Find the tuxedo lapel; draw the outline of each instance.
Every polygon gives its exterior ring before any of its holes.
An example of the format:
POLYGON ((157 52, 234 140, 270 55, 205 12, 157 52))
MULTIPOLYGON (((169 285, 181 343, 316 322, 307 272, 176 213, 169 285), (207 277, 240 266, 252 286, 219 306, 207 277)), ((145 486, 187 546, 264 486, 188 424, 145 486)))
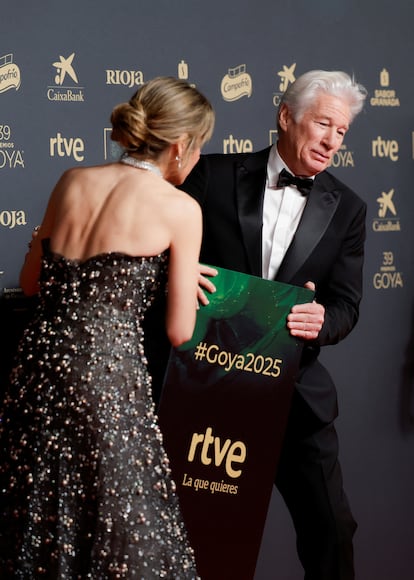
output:
POLYGON ((289 282, 306 260, 320 241, 327 229, 337 208, 341 195, 339 191, 335 190, 330 191, 326 189, 326 183, 322 175, 321 178, 316 177, 315 182, 310 194, 298 228, 276 276, 276 280, 283 282, 289 282))
POLYGON ((236 169, 236 186, 237 208, 241 230, 242 239, 246 253, 251 274, 261 276, 262 258, 262 221, 264 192, 266 180, 266 170, 270 147, 255 154, 248 156, 237 164, 236 169))

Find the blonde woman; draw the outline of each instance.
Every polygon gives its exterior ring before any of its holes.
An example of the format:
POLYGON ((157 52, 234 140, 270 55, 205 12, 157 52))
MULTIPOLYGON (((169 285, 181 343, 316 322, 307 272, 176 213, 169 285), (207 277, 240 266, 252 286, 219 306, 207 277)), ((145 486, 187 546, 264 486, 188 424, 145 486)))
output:
POLYGON ((39 294, 39 306, 23 337, 2 412, 1 436, 6 455, 1 467, 2 479, 1 577, 93 578, 158 578, 197 578, 193 552, 189 546, 151 397, 151 380, 144 353, 142 319, 158 295, 167 292, 166 332, 172 345, 177 346, 191 337, 195 324, 202 221, 199 203, 173 186, 182 183, 198 159, 202 145, 211 137, 215 117, 209 101, 189 84, 170 77, 159 77, 143 85, 128 103, 119 104, 112 112, 112 138, 126 150, 119 162, 98 166, 71 169, 64 173, 52 193, 43 221, 32 243, 21 272, 20 283, 26 295, 39 294))

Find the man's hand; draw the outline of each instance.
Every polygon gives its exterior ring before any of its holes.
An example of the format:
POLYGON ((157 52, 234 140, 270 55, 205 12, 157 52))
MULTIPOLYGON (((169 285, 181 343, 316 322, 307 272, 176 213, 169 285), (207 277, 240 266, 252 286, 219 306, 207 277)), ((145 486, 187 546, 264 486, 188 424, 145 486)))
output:
POLYGON ((213 277, 218 274, 218 270, 200 263, 199 268, 199 285, 197 294, 198 302, 206 306, 209 302, 208 298, 205 293, 205 291, 211 293, 215 292, 216 289, 212 281, 207 277, 213 277))
MULTIPOLYGON (((320 304, 315 301, 311 303, 299 304, 292 307, 291 311, 287 318, 287 325, 291 335, 300 338, 307 340, 313 340, 317 338, 324 322, 325 308, 320 304)), ((305 287, 313 291, 315 290, 315 284, 312 282, 306 282, 305 287)))

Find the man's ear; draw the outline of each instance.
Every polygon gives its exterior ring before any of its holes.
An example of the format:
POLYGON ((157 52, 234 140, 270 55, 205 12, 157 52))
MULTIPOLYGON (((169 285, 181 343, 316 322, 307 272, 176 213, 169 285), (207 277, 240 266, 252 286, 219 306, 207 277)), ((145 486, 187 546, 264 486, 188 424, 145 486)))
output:
POLYGON ((290 116, 289 110, 286 104, 282 104, 279 111, 278 120, 280 128, 285 131, 287 130, 288 123, 290 116))

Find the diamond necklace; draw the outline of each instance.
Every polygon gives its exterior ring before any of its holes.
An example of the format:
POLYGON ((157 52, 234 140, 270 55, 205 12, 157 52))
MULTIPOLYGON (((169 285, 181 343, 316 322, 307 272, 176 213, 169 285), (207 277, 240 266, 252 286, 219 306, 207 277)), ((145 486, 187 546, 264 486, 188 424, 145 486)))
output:
POLYGON ((163 177, 160 169, 154 164, 148 161, 139 160, 125 153, 121 158, 119 162, 141 169, 148 170, 161 177, 163 177))

